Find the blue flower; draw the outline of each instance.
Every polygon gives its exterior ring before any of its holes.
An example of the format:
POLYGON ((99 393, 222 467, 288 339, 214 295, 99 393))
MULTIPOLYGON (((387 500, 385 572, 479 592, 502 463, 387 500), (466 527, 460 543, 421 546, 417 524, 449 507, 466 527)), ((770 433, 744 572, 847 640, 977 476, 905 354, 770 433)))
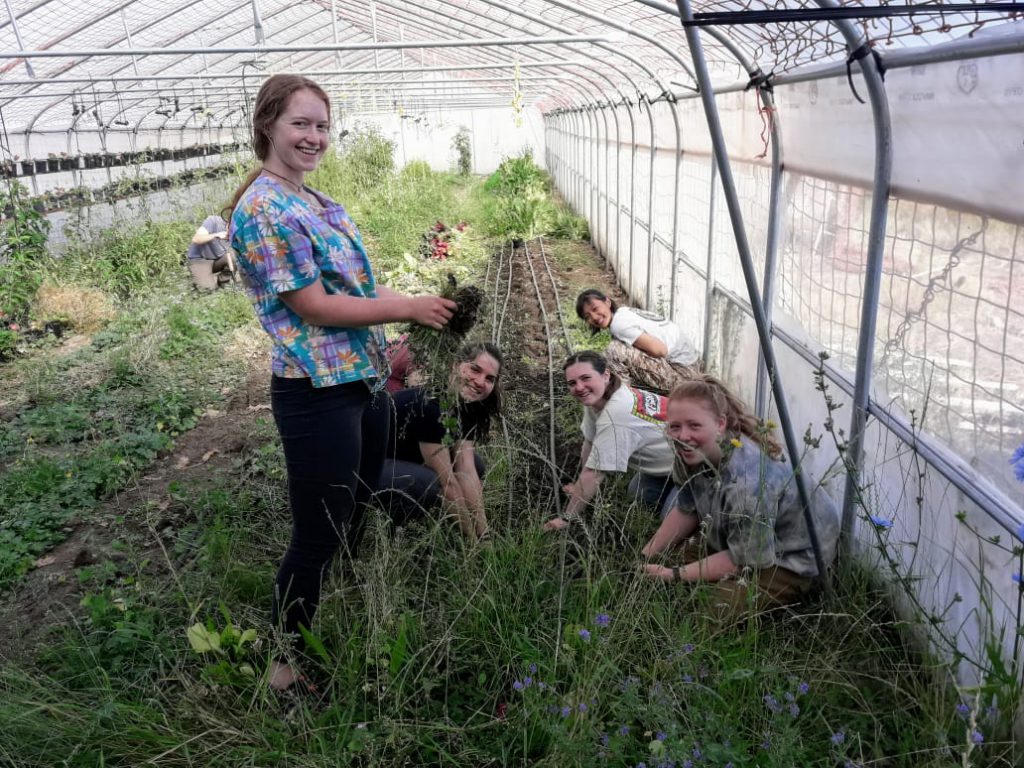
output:
POLYGON ((693 678, 692 676, 688 674, 684 674, 681 679, 683 683, 691 683, 693 682, 693 678))
POLYGON ((610 736, 606 733, 602 733, 600 737, 600 743, 604 746, 608 746, 610 741, 610 736))
POLYGON ((536 674, 538 670, 537 664, 535 663, 531 663, 528 668, 530 673, 532 674, 536 674))
POLYGON ((958 716, 962 719, 966 719, 970 711, 970 709, 967 704, 961 703, 956 706, 956 711, 958 716))
POLYGON ((513 689, 517 691, 522 691, 525 687, 523 683, 522 682, 517 680, 513 684, 513 689))
POLYGON ((982 744, 984 741, 984 735, 978 730, 976 729, 971 732, 971 739, 974 744, 982 744))
POLYGON ((686 643, 681 649, 684 654, 688 654, 694 652, 695 646, 691 643, 686 643))
POLYGON ((800 708, 796 703, 792 703, 789 707, 789 712, 791 716, 795 719, 800 713, 800 708))
POLYGON ((800 682, 798 686, 798 693, 801 695, 806 695, 809 690, 809 684, 806 682, 800 682))
POLYGON ((838 746, 845 742, 845 733, 842 729, 832 734, 831 739, 831 744, 838 746))
POLYGON ((564 718, 568 717, 571 711, 569 707, 567 706, 563 706, 561 710, 561 716, 564 718))
POLYGON ((529 687, 532 683, 533 681, 531 677, 525 677, 522 682, 524 687, 529 687))
POLYGON ((578 711, 582 713, 585 713, 588 709, 587 703, 581 702, 578 705, 578 711))
POLYGON ((771 712, 777 713, 782 711, 782 706, 773 694, 766 694, 763 698, 766 705, 771 712))
POLYGON ((1021 572, 1016 572, 1011 577, 1013 582, 1021 586, 1024 586, 1024 577, 1021 572))
POLYGON ((628 725, 623 725, 618 729, 618 733, 620 736, 624 736, 628 735, 630 730, 628 725))
POLYGON ((869 521, 878 528, 883 529, 890 529, 893 525, 893 521, 873 515, 869 515, 869 521))
POLYGON ((664 732, 658 731, 655 736, 656 741, 664 741, 668 737, 667 736, 664 732))
POLYGON ((635 768, 647 768, 646 764, 644 762, 640 762, 636 764, 635 768))
POLYGON ((611 622, 611 616, 605 613, 599 613, 595 618, 595 623, 598 627, 605 628, 609 626, 611 622))
POLYGON ((591 638, 591 634, 590 631, 584 628, 579 630, 578 634, 581 639, 585 642, 589 642, 591 638))
POLYGON ((1014 452, 1008 462, 1013 466, 1016 479, 1021 482, 1024 482, 1024 443, 1022 443, 1014 452))

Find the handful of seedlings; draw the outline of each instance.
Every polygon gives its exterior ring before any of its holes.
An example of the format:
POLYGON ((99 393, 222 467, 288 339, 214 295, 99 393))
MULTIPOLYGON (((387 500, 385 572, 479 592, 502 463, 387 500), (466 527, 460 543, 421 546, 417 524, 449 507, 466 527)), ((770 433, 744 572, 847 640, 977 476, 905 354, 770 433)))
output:
POLYGON ((408 332, 408 343, 415 367, 422 372, 430 388, 441 390, 447 386, 449 373, 464 339, 477 322, 485 296, 483 290, 474 285, 459 286, 453 275, 449 273, 446 286, 440 295, 454 301, 457 305, 452 317, 444 328, 437 330, 414 324, 408 332))

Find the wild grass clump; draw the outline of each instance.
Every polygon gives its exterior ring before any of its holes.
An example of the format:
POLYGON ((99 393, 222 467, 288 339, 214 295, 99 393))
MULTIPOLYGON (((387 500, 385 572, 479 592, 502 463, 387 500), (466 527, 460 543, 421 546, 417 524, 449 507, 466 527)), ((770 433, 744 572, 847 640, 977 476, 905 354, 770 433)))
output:
POLYGON ((51 278, 43 282, 36 294, 31 313, 38 323, 45 325, 57 323, 87 334, 94 333, 116 318, 117 314, 114 303, 108 295, 99 289, 70 282, 57 282, 51 278))

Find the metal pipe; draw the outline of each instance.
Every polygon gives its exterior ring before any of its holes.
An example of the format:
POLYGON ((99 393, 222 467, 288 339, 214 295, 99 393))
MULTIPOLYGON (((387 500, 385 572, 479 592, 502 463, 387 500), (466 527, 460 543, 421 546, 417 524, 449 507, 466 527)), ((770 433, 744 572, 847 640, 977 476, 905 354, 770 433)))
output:
POLYGON ((652 108, 648 100, 641 99, 648 116, 650 131, 649 175, 648 192, 648 244, 647 263, 645 273, 645 290, 644 307, 648 310, 652 310, 652 291, 651 286, 654 249, 654 204, 655 182, 656 131, 652 108))
POLYGON ((705 278, 705 295, 703 349, 706 363, 710 366, 710 354, 712 339, 714 298, 715 286, 715 261, 714 256, 715 220, 717 197, 716 191, 718 171, 717 167, 716 152, 713 150, 710 160, 711 175, 709 189, 708 227, 706 255, 705 278))
MULTIPOLYGON (((873 368, 874 343, 876 336, 879 297, 881 284, 892 168, 892 144, 891 121, 885 87, 875 61, 870 54, 858 60, 871 105, 875 134, 875 157, 867 258, 863 291, 852 413, 845 459, 847 474, 843 506, 841 536, 847 550, 852 540, 854 513, 863 460, 864 434, 867 421, 873 368)), ((849 21, 835 20, 835 25, 843 35, 851 52, 869 44, 849 21)), ((822 8, 836 8, 834 0, 816 0, 822 8)))
POLYGON ((0 51, 0 59, 39 58, 72 58, 93 57, 192 55, 206 53, 214 54, 289 53, 449 48, 501 47, 521 45, 541 45, 610 42, 610 37, 601 35, 566 35, 550 37, 457 39, 437 40, 419 40, 399 42, 363 42, 339 44, 303 45, 262 45, 255 52, 252 47, 226 47, 212 48, 190 47, 166 48, 125 48, 62 50, 0 51))
MULTIPOLYGON (((24 45, 18 24, 9 0, 4 0, 16 41, 19 47, 23 49, 24 45)), ((34 78, 35 76, 30 62, 26 61, 25 64, 27 74, 30 78, 34 78)))
MULTIPOLYGON (((699 33, 696 28, 683 26, 692 57, 723 188, 732 224, 738 252, 763 354, 771 376, 780 421, 801 501, 805 523, 813 550, 818 574, 823 581, 827 579, 826 565, 823 559, 811 508, 811 496, 807 488, 806 478, 800 468, 799 451, 782 383, 768 331, 767 322, 759 294, 753 262, 719 116, 699 33)), ((676 0, 683 21, 693 20, 690 0, 676 0)))

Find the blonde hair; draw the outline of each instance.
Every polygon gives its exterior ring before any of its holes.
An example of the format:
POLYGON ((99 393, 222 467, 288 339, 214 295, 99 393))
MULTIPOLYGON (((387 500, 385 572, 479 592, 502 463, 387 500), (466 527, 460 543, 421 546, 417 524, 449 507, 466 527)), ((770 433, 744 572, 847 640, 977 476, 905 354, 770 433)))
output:
POLYGON ((699 400, 704 402, 715 416, 724 419, 726 423, 726 430, 734 434, 743 434, 761 447, 764 452, 774 459, 781 459, 783 454, 782 446, 762 421, 752 414, 744 402, 726 388, 722 382, 710 374, 702 374, 677 385, 669 395, 669 401, 686 400, 699 400))

